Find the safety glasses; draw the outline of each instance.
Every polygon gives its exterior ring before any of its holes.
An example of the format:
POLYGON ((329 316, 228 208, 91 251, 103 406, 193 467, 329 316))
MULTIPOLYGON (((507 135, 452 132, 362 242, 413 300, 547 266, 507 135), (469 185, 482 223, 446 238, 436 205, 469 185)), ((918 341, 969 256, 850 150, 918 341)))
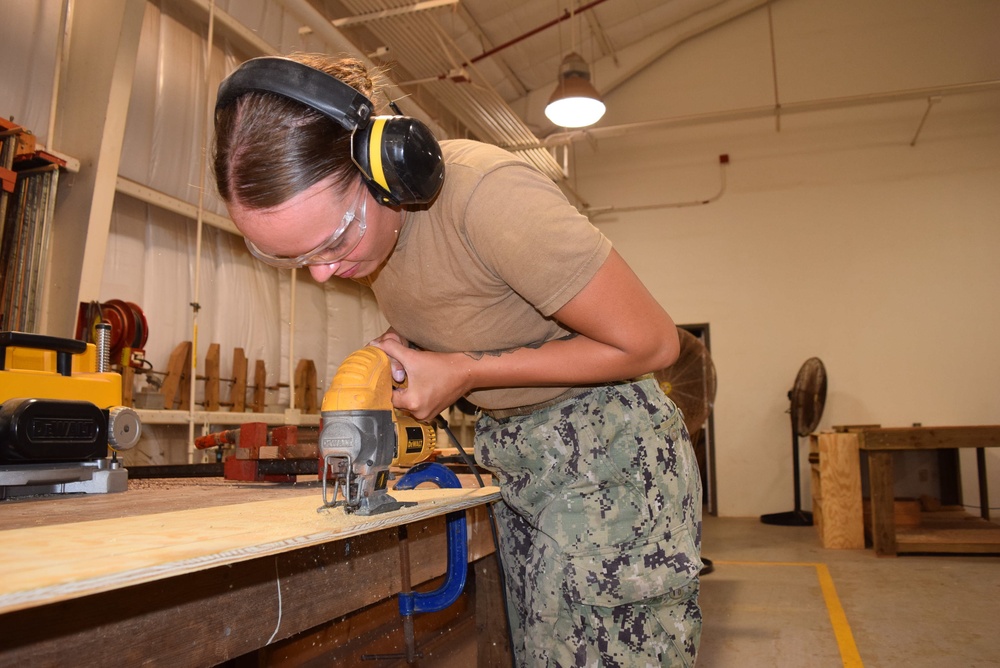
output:
POLYGON ((366 209, 367 199, 364 195, 366 187, 359 182, 357 192, 351 205, 344 214, 340 223, 333 233, 322 243, 314 249, 296 257, 289 257, 272 255, 261 250, 245 237, 246 245, 254 257, 272 266, 280 268, 299 268, 311 265, 322 265, 335 263, 343 259, 357 247, 366 230, 366 209))

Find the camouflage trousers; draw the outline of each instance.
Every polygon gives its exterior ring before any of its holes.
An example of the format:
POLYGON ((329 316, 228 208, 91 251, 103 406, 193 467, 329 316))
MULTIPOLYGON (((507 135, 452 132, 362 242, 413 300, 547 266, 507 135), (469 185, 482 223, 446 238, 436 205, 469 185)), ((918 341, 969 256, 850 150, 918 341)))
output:
POLYGON ((596 387, 579 396, 531 414, 497 419, 482 413, 476 424, 476 458, 499 479, 503 501, 497 504, 496 515, 516 664, 521 667, 618 666, 694 666, 701 633, 701 615, 698 602, 701 526, 701 486, 697 463, 681 413, 651 379, 596 387))

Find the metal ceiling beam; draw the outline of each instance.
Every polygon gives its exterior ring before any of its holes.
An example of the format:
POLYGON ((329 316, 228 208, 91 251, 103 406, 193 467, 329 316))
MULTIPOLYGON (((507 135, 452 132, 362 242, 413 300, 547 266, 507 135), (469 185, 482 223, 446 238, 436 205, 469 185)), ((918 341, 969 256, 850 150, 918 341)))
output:
MULTIPOLYGON (((287 9, 306 25, 313 29, 320 38, 328 42, 334 49, 356 54, 369 68, 375 68, 374 63, 353 44, 320 12, 307 0, 279 0, 287 9)), ((439 123, 423 108, 413 103, 413 110, 408 114, 418 118, 427 124, 439 136, 447 135, 439 123)), ((393 85, 391 92, 392 98, 398 101, 407 97, 405 92, 393 85)))
POLYGON ((384 19, 390 17, 416 13, 438 8, 443 6, 456 5, 460 0, 427 0, 409 6, 383 10, 375 12, 332 20, 331 23, 334 27, 338 27, 367 23, 384 19))
MULTIPOLYGON (((493 42, 486 34, 477 21, 463 4, 458 5, 458 12, 467 26, 476 34, 485 47, 489 48, 493 48, 493 42)), ((494 61, 521 96, 527 94, 528 89, 502 56, 498 56, 494 61)))
POLYGON ((647 55, 622 71, 603 60, 592 64, 595 79, 602 82, 601 93, 606 95, 690 39, 700 36, 733 20, 741 17, 771 3, 773 0, 731 0, 691 16, 643 40, 643 44, 659 45, 647 55))
MULTIPOLYGON (((774 105, 763 106, 697 114, 612 126, 599 127, 582 130, 561 132, 550 135, 534 146, 529 144, 505 147, 509 150, 525 150, 541 147, 552 147, 571 143, 581 140, 605 139, 624 135, 634 132, 703 125, 713 123, 767 118, 775 115, 779 109, 774 105)), ((782 115, 840 109, 903 101, 925 100, 953 95, 1000 91, 1000 80, 986 81, 902 90, 842 97, 782 103, 779 108, 782 115)))
POLYGON ((618 65, 618 57, 614 46, 608 37, 595 12, 587 12, 586 17, 595 41, 598 43, 603 57, 610 57, 615 64, 618 65))
POLYGON ((565 10, 562 14, 540 26, 539 26, 500 45, 488 50, 469 60, 468 64, 476 63, 524 40, 557 25, 563 21, 571 19, 576 15, 584 12, 598 5, 602 4, 606 0, 592 0, 592 1, 576 9, 572 12, 565 10))

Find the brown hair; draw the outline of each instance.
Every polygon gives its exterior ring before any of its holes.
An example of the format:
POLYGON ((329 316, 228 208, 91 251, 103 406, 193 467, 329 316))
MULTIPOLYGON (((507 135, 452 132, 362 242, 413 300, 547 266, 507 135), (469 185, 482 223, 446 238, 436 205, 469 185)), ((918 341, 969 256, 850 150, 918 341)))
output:
MULTIPOLYGON (((280 204, 325 178, 334 175, 336 184, 342 189, 359 173, 351 160, 350 133, 336 122, 305 105, 271 93, 250 92, 240 96, 237 101, 216 111, 213 167, 218 191, 223 200, 253 209, 271 208, 280 204)), ((374 100, 380 89, 382 71, 369 72, 361 61, 353 58, 334 58, 321 54, 291 54, 289 58, 332 75, 374 100)))

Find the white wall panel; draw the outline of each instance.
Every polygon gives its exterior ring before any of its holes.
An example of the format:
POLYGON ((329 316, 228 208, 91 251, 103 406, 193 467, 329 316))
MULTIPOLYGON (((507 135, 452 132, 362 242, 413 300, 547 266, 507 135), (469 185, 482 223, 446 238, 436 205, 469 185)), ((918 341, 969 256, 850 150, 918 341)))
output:
POLYGON ((59 35, 59 22, 64 3, 58 1, 38 2, 27 2, 23 0, 0 0, 0 15, 3 19, 4 27, 0 41, 0 62, 5 64, 0 70, 0 115, 32 131, 44 145, 51 146, 48 131, 56 57, 55 45, 59 35))
MULTIPOLYGON (((718 190, 717 155, 730 154, 727 193, 716 203, 702 207, 622 213, 595 219, 678 323, 710 323, 713 358, 720 378, 715 417, 719 508, 721 515, 750 516, 792 509, 791 438, 787 396, 800 364, 813 355, 824 359, 829 375, 829 393, 821 429, 837 424, 881 423, 886 426, 1000 424, 1000 350, 994 342, 1000 319, 996 293, 1000 275, 1000 96, 996 92, 945 98, 934 107, 915 146, 910 145, 927 104, 923 100, 786 116, 778 133, 773 118, 646 133, 576 147, 578 188, 592 205, 630 205, 699 199, 718 190)), ((773 3, 779 78, 783 100, 805 100, 1000 78, 1000 48, 995 38, 1000 6, 984 2, 827 2, 801 0, 773 3)), ((766 15, 760 11, 686 44, 608 97, 609 110, 640 108, 652 119, 651 107, 689 114, 759 105, 773 94, 770 66, 760 55, 768 46, 766 15), (731 105, 719 95, 732 80, 734 60, 743 60, 731 105)), ((965 502, 977 503, 973 452, 962 453, 965 502)), ((988 451, 992 488, 1000 486, 1000 456, 988 451)), ((802 439, 803 498, 808 509, 809 479, 802 439)))

